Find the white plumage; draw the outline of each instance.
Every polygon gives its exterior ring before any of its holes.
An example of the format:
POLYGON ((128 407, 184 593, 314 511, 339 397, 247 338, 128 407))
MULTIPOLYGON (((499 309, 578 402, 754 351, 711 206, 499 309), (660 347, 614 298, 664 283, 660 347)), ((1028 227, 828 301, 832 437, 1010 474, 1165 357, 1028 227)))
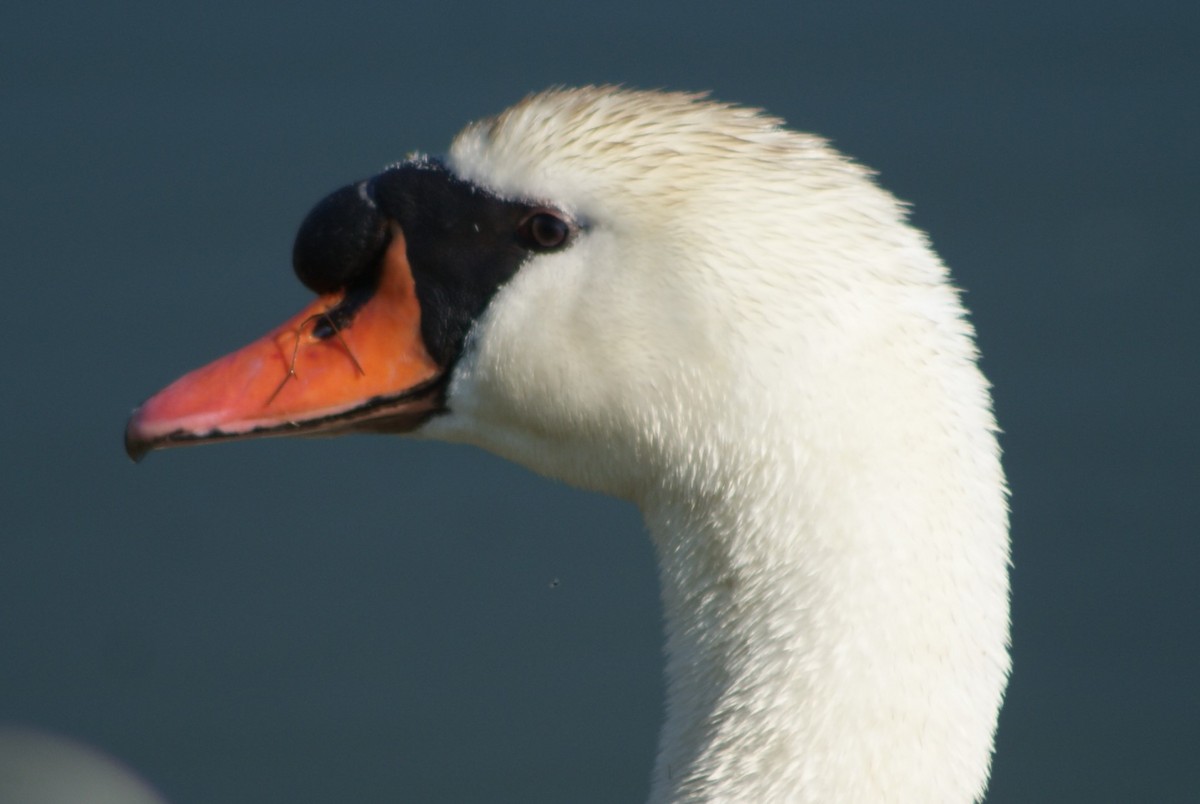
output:
POLYGON ((652 801, 971 802, 985 791, 997 714, 1009 671, 1006 495, 986 381, 976 366, 973 332, 944 267, 893 197, 819 138, 786 130, 772 117, 688 95, 598 87, 544 92, 466 130, 454 141, 448 163, 458 174, 504 196, 544 201, 572 214, 585 228, 571 249, 535 257, 497 294, 471 334, 449 388, 451 414, 431 420, 422 435, 476 443, 553 478, 634 500, 645 516, 659 559, 667 632, 668 711, 654 775, 652 801))

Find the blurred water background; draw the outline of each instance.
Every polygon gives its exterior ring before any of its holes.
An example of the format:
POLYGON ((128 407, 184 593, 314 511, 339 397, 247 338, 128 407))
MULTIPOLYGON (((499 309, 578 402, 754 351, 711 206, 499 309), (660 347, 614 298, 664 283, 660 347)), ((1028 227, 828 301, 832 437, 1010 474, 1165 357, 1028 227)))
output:
POLYGON ((990 802, 1194 801, 1200 743, 1197 439, 1200 215, 1200 5, 1181 2, 874 2, 762 4, 628 2, 563 4, 301 2, 273 5, 218 1, 9 4, 0 11, 0 245, 8 325, 0 400, 0 721, 44 729, 98 748, 134 769, 174 804, 287 801, 616 802, 645 797, 662 705, 659 610, 651 549, 632 507, 554 484, 475 450, 382 438, 250 443, 156 455, 136 468, 123 455, 120 435, 129 410, 170 378, 265 331, 307 301, 289 266, 291 240, 301 216, 325 193, 419 149, 438 154, 461 125, 548 85, 599 82, 698 90, 771 110, 879 170, 883 184, 906 201, 966 290, 995 392, 1013 493, 1015 671, 1001 722, 990 802))

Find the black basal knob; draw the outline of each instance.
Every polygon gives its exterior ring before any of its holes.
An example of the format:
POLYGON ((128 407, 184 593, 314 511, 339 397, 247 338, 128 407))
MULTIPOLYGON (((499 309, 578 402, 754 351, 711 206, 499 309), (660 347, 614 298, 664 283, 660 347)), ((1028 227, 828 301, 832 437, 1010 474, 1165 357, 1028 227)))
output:
POLYGON ((293 248, 293 266, 297 276, 303 284, 318 294, 330 293, 348 286, 366 277, 376 268, 390 237, 386 218, 382 215, 369 195, 365 181, 338 190, 325 197, 306 216, 298 231, 293 248))

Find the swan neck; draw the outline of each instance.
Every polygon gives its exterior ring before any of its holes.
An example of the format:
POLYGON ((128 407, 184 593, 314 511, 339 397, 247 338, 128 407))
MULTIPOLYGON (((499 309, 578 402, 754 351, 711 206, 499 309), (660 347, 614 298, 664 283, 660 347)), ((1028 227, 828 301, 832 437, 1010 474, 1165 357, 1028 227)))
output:
POLYGON ((887 498, 860 501, 858 509, 842 505, 836 477, 806 478, 803 468, 780 454, 721 482, 643 502, 643 511, 658 554, 666 632, 667 719, 660 739, 651 802, 768 801, 977 801, 983 794, 989 769, 995 721, 1007 671, 1007 598, 1004 531, 984 532, 952 517, 909 516, 887 498), (955 546, 976 536, 995 543, 984 557, 955 546))

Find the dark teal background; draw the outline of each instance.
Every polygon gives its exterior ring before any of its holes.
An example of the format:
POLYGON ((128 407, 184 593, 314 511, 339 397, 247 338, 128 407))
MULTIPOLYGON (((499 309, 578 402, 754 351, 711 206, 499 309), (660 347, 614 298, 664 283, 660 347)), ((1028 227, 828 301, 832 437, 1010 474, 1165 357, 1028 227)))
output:
POLYGON ((718 98, 765 107, 880 170, 882 183, 906 201, 966 290, 995 392, 1013 493, 1015 670, 1000 728, 991 802, 1186 802, 1200 786, 1200 592, 1197 585, 1200 187, 1200 7, 1193 2, 804 2, 779 5, 638 2, 601 4, 129 3, 8 4, 0 13, 0 258, 4 292, 0 408, 0 720, 53 729, 119 756, 175 802, 627 802, 646 796, 661 707, 659 611, 651 550, 632 507, 565 488, 472 449, 383 438, 245 443, 155 455, 136 468, 123 455, 120 435, 130 408, 173 377, 266 331, 307 301, 288 264, 298 221, 321 195, 419 149, 440 153, 461 125, 549 84, 599 82, 713 91, 718 98))

